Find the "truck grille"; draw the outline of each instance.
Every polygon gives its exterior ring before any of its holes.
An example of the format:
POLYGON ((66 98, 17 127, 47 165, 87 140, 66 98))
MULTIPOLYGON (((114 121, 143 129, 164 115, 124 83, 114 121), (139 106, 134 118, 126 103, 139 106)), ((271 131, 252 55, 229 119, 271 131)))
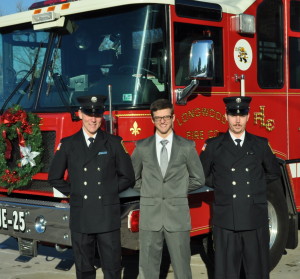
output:
POLYGON ((55 131, 42 131, 42 136, 43 146, 44 150, 42 158, 43 167, 41 171, 42 172, 48 172, 50 165, 54 155, 54 149, 55 145, 56 133, 55 131))

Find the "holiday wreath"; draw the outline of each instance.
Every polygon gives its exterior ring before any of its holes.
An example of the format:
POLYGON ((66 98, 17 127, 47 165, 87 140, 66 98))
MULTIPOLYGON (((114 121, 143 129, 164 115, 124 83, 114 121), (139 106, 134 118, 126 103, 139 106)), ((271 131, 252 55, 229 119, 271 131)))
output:
POLYGON ((42 166, 41 161, 41 154, 43 150, 42 145, 42 135, 39 126, 40 122, 40 118, 36 115, 32 113, 24 111, 19 105, 15 105, 12 107, 7 109, 1 117, 0 120, 0 186, 7 188, 9 193, 13 190, 29 184, 32 180, 32 176, 39 172, 42 166))

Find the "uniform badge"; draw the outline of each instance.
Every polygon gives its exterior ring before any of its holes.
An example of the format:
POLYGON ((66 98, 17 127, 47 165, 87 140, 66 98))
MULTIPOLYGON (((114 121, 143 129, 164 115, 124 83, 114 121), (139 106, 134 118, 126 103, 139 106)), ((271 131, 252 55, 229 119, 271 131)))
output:
POLYGON ((92 96, 94 97, 91 97, 91 102, 96 103, 98 100, 96 96, 92 96))
POLYGON ((122 139, 121 144, 125 152, 128 153, 128 152, 124 145, 123 141, 122 139))
POLYGON ((205 151, 207 144, 205 143, 202 148, 202 151, 205 151))

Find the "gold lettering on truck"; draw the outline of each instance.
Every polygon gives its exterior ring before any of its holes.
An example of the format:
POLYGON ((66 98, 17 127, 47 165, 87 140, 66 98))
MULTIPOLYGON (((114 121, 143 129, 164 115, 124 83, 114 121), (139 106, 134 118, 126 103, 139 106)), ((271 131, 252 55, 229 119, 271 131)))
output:
POLYGON ((276 120, 272 119, 265 120, 265 106, 260 106, 260 112, 254 112, 254 124, 259 125, 259 123, 261 127, 265 127, 267 131, 271 131, 275 129, 275 121, 276 120))

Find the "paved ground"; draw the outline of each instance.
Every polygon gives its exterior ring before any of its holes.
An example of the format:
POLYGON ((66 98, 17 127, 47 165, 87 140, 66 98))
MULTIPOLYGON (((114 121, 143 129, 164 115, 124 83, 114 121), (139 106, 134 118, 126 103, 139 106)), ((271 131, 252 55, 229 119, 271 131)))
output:
MULTIPOLYGON (((0 235, 0 279, 75 279, 75 272, 73 262, 72 249, 62 253, 58 252, 53 248, 42 246, 39 247, 39 256, 28 261, 22 262, 22 257, 19 257, 17 243, 15 239, 0 235), (68 271, 58 270, 62 267, 67 267, 68 271)), ((296 250, 288 250, 286 255, 283 256, 279 264, 271 273, 271 279, 299 279, 300 263, 300 246, 296 250)), ((201 251, 196 241, 192 246, 193 254, 191 264, 192 265, 193 279, 211 279, 210 273, 207 269, 199 254, 201 251)), ((132 254, 124 253, 123 258, 123 279, 136 279, 138 272, 137 266, 138 264, 138 253, 132 254)), ((161 273, 162 274, 161 279, 174 279, 173 273, 166 260, 161 273)), ((97 279, 103 278, 101 270, 97 270, 97 279)), ((300 238, 300 230, 298 233, 300 238)))

